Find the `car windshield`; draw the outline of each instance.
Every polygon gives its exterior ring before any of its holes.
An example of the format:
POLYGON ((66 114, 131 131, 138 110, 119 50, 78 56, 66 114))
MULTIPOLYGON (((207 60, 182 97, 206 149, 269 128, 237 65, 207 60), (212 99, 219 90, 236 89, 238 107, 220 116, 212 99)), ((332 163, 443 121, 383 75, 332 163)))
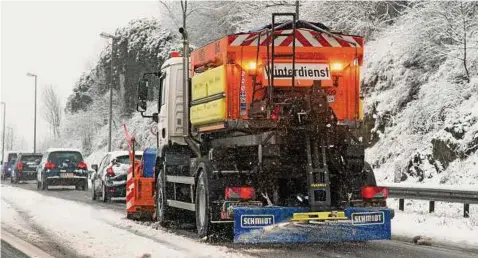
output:
POLYGON ((42 155, 40 154, 35 154, 23 155, 22 153, 21 160, 23 162, 28 163, 33 162, 37 162, 38 160, 38 164, 41 159, 42 159, 42 155))
MULTIPOLYGON (((115 158, 117 159, 119 163, 129 165, 130 163, 129 155, 125 155, 123 156, 119 156, 115 158)), ((135 155, 135 158, 139 160, 141 160, 142 156, 143 155, 135 155)))
POLYGON ((8 156, 8 162, 14 162, 17 158, 17 154, 15 153, 10 153, 8 156))
POLYGON ((54 152, 50 153, 48 161, 50 161, 57 165, 61 164, 65 162, 72 162, 77 163, 83 160, 82 154, 78 152, 64 151, 62 152, 54 152))

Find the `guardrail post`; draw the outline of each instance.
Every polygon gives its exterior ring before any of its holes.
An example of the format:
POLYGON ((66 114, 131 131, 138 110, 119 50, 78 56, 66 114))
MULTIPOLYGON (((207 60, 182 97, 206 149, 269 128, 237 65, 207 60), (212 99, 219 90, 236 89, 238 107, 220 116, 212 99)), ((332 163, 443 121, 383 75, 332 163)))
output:
POLYGON ((464 218, 469 218, 469 204, 465 203, 464 206, 464 218))
POLYGON ((400 211, 404 211, 404 199, 399 199, 399 209, 400 211))
POLYGON ((429 201, 429 213, 434 213, 435 209, 435 201, 429 201))

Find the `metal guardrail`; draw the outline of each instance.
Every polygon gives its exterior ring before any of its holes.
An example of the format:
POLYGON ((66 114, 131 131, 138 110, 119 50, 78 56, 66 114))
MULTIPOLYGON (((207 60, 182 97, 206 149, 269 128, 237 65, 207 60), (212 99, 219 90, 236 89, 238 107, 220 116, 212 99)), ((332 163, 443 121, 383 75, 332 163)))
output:
POLYGON ((429 201, 429 212, 432 213, 435 211, 435 201, 441 202, 460 203, 464 204, 464 211, 463 216, 468 219, 469 215, 469 204, 478 204, 478 191, 454 190, 442 189, 422 188, 402 187, 386 186, 389 190, 389 197, 399 199, 399 210, 404 211, 404 199, 425 200, 429 201))

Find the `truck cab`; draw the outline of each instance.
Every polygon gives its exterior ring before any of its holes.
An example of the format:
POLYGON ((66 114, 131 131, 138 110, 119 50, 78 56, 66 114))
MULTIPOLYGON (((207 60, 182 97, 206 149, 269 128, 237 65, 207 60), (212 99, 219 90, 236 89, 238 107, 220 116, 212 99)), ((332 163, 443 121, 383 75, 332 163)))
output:
MULTIPOLYGON (((160 150, 165 146, 174 143, 184 145, 183 132, 183 90, 182 86, 183 76, 183 64, 182 57, 179 57, 179 53, 173 52, 168 60, 162 65, 160 73, 153 73, 157 76, 159 76, 160 80, 158 102, 158 113, 154 113, 152 116, 155 121, 157 118, 158 146, 160 150)), ((147 88, 151 86, 146 78, 143 78, 140 83, 140 87, 146 88, 145 92, 147 92, 147 88)), ((143 116, 148 117, 144 113, 146 110, 146 105, 142 104, 145 106, 138 107, 143 109, 143 116)))

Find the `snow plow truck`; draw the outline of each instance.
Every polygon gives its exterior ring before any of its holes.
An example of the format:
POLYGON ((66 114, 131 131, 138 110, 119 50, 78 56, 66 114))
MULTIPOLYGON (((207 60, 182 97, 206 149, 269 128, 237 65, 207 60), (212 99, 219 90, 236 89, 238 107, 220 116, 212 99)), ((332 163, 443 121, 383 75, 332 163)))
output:
POLYGON ((231 226, 235 243, 338 242, 390 239, 393 210, 386 206, 388 189, 377 186, 372 169, 364 160, 364 146, 357 133, 362 121, 362 101, 360 97, 360 70, 363 60, 363 37, 330 31, 324 24, 297 20, 295 13, 273 13, 271 24, 255 30, 226 36, 189 53, 187 33, 180 28, 184 44, 183 54, 174 51, 161 67, 161 71, 145 74, 139 81, 137 111, 157 122, 157 152, 152 187, 155 218, 162 225, 178 218, 177 213, 190 212, 195 215, 198 236, 202 238, 211 234, 218 224, 231 226), (159 87, 158 111, 147 112, 148 92, 156 88, 148 79, 151 74, 160 78, 159 87))

